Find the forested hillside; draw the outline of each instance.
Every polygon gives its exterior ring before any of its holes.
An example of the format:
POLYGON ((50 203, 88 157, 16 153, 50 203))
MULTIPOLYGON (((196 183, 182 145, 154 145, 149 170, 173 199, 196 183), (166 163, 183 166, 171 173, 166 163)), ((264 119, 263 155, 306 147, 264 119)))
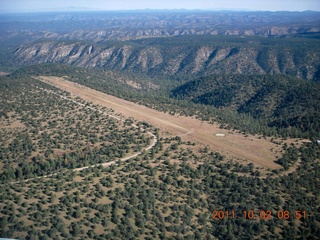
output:
POLYGON ((178 87, 172 91, 172 96, 178 99, 191 101, 200 104, 212 105, 219 108, 230 108, 240 113, 248 113, 253 117, 267 120, 269 126, 283 127, 285 128, 292 127, 296 127, 301 130, 317 136, 320 122, 320 85, 317 83, 307 82, 303 80, 283 75, 264 76, 258 75, 212 75, 188 82, 178 87))

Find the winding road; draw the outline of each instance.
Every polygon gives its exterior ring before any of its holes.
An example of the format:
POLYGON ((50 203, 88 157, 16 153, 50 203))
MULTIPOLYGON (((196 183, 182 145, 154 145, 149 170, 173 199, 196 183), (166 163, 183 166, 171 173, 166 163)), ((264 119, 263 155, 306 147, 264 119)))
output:
MULTIPOLYGON (((147 151, 151 149, 155 146, 158 141, 157 136, 148 130, 147 133, 148 134, 152 137, 152 141, 150 145, 143 149, 143 150, 131 155, 113 161, 86 166, 72 169, 72 171, 80 171, 84 170, 88 168, 100 166, 107 167, 117 163, 118 161, 123 162, 131 159, 136 157, 141 154, 143 153, 141 152, 147 151)), ((122 122, 126 121, 118 117, 107 113, 93 107, 89 106, 86 105, 77 101, 66 97, 52 91, 38 87, 37 88, 41 90, 49 93, 54 94, 64 99, 72 102, 76 104, 98 112, 104 115, 115 119, 122 122)), ((51 177, 56 175, 62 171, 50 174, 33 178, 26 179, 19 181, 14 182, 14 183, 18 183, 22 181, 27 182, 35 179, 51 177)), ((131 126, 136 128, 140 128, 137 125, 133 124, 131 126)), ((143 130, 145 129, 141 128, 139 129, 143 130)))

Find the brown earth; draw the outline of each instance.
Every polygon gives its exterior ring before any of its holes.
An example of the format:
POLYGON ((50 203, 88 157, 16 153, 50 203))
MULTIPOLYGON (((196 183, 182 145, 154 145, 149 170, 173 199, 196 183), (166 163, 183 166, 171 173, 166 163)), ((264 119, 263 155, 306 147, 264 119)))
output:
POLYGON ((9 129, 14 128, 24 128, 25 126, 24 124, 17 120, 18 121, 11 122, 10 124, 6 125, 0 126, 0 128, 5 128, 9 129))
POLYGON ((208 145, 212 150, 217 151, 229 159, 239 160, 243 163, 254 163, 256 167, 266 169, 279 169, 282 167, 275 163, 276 157, 280 155, 281 146, 271 142, 269 138, 266 139, 251 135, 244 136, 243 134, 238 133, 224 129, 220 129, 218 124, 210 124, 191 117, 179 116, 174 116, 167 113, 160 112, 135 103, 124 100, 101 92, 94 90, 73 82, 68 81, 63 78, 43 76, 38 78, 40 80, 55 86, 66 91, 70 92, 72 97, 80 97, 87 101, 107 107, 111 108, 120 113, 126 118, 131 117, 139 121, 145 121, 160 129, 164 132, 168 132, 181 137, 183 141, 194 141, 204 146, 208 145), (217 133, 224 133, 226 136, 216 136, 217 133))

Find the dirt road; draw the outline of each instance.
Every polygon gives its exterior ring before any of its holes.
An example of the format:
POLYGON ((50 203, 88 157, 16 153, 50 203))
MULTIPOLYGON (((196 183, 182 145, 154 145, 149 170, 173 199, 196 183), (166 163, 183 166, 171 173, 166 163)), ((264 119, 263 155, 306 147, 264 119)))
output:
MULTIPOLYGON (((104 163, 101 163, 72 169, 72 171, 81 171, 88 168, 93 167, 100 166, 107 167, 111 165, 115 164, 120 161, 120 162, 129 160, 136 157, 142 153, 143 151, 147 151, 151 149, 155 146, 158 141, 157 136, 151 132, 147 131, 147 135, 148 134, 152 137, 152 141, 144 150, 116 160, 104 163)), ((124 120, 116 116, 107 113, 93 107, 87 106, 84 104, 55 93, 52 91, 40 88, 40 89, 49 93, 58 95, 59 96, 64 99, 74 102, 74 103, 99 112, 107 116, 123 122, 124 122, 124 120)), ((46 175, 23 180, 22 181, 27 182, 36 179, 41 178, 45 178, 54 176, 60 173, 61 172, 57 172, 50 174, 46 175)), ((138 128, 138 126, 134 124, 132 124, 133 127, 138 128)), ((17 182, 12 182, 15 184, 21 182, 21 181, 15 181, 17 182)))

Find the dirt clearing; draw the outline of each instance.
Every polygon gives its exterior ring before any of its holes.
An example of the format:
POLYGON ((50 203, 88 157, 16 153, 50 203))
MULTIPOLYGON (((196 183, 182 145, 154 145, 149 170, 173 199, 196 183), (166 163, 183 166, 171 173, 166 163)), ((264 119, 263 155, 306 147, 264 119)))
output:
POLYGON ((139 121, 145 121, 160 129, 164 132, 168 132, 181 137, 183 141, 194 141, 204 146, 207 145, 213 150, 217 151, 222 154, 231 159, 238 160, 243 163, 254 163, 256 167, 267 169, 279 169, 282 167, 275 163, 276 156, 280 156, 281 146, 273 143, 268 139, 258 138, 257 136, 247 135, 246 137, 242 134, 219 128, 219 124, 210 124, 191 117, 178 116, 174 116, 167 113, 160 112, 135 103, 131 102, 100 92, 73 82, 68 81, 63 78, 43 76, 37 78, 40 80, 55 86, 71 93, 72 97, 78 96, 89 102, 111 108, 120 113, 126 118, 131 117, 139 121), (217 137, 216 134, 223 134, 217 137))

